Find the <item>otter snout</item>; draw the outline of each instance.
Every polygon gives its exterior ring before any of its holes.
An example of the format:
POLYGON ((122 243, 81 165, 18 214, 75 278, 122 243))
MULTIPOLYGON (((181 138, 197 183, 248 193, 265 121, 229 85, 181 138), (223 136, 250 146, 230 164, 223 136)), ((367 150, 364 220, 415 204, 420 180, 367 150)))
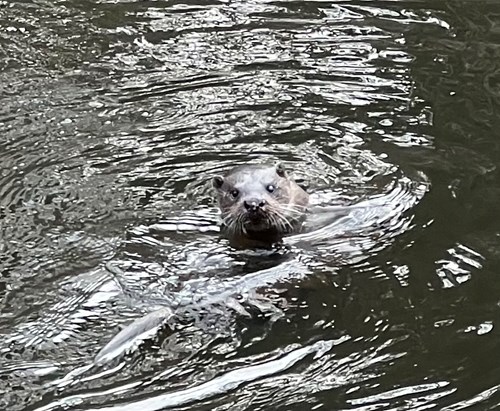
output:
POLYGON ((247 211, 252 212, 257 212, 261 209, 266 205, 266 201, 262 199, 248 199, 243 201, 244 206, 247 211))

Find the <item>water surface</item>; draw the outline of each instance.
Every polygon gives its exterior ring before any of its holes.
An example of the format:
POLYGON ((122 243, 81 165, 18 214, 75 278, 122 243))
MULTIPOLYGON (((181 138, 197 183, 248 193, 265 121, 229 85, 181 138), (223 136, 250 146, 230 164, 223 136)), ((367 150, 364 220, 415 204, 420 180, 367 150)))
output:
POLYGON ((497 320, 500 290, 496 269, 500 262, 497 208, 500 198, 498 121, 500 5, 492 1, 125 1, 26 0, 0 2, 0 374, 1 407, 12 411, 73 410, 143 411, 160 410, 425 410, 497 409, 500 405, 497 320), (303 235, 288 237, 285 247, 272 251, 232 249, 219 232, 219 216, 210 185, 210 177, 247 162, 282 162, 311 195, 313 205, 345 207, 344 217, 303 235), (172 312, 172 318, 105 358, 96 355, 128 324, 172 312))

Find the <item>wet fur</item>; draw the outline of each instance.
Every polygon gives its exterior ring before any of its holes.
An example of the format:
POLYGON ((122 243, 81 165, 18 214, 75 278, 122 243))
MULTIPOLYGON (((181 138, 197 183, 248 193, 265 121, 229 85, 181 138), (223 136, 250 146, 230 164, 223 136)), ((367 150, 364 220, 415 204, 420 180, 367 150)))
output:
POLYGON ((300 227, 308 202, 308 194, 291 179, 281 165, 274 166, 264 165, 246 165, 233 168, 226 175, 213 177, 213 185, 216 190, 223 221, 226 233, 233 243, 249 246, 263 244, 270 244, 280 241, 284 235, 296 232, 300 227), (262 207, 258 207, 258 212, 250 213, 244 206, 245 201, 265 203, 262 207), (274 186, 274 191, 269 193, 268 186, 274 186), (238 197, 233 196, 234 190, 238 190, 238 197))

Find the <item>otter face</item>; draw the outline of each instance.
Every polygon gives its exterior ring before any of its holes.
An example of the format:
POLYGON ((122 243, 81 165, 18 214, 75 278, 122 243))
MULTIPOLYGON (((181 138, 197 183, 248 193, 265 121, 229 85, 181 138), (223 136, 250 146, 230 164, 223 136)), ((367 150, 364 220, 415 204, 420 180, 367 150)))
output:
POLYGON ((247 165, 237 167, 229 171, 224 177, 219 176, 213 177, 213 186, 217 191, 218 199, 224 223, 231 233, 238 234, 247 234, 251 232, 261 232, 268 231, 284 234, 292 231, 294 222, 304 211, 303 204, 298 205, 293 202, 293 190, 298 189, 302 191, 293 181, 288 178, 283 166, 247 165))

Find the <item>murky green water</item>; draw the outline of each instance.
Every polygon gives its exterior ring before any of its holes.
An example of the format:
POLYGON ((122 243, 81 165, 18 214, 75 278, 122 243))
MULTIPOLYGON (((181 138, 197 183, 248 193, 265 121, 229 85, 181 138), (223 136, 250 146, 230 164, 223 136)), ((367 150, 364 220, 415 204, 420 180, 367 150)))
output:
POLYGON ((13 411, 72 410, 144 411, 159 410, 491 410, 500 408, 499 315, 500 220, 497 216, 499 203, 500 3, 496 1, 144 1, 0 0, 0 408, 13 411), (313 205, 344 205, 345 217, 306 234, 287 238, 288 247, 274 252, 232 249, 218 231, 218 214, 209 179, 238 163, 282 161, 311 192, 313 205), (151 327, 149 335, 135 338, 104 359, 96 356, 128 323, 173 310, 167 327, 151 327))

